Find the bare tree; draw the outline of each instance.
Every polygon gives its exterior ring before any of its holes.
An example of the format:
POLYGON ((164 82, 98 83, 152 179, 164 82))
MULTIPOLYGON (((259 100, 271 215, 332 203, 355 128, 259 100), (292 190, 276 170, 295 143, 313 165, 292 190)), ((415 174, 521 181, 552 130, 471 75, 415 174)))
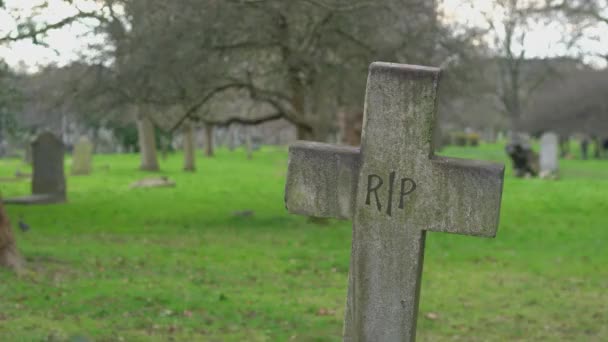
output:
POLYGON ((117 58, 113 68, 129 91, 129 96, 157 106, 181 106, 185 112, 170 125, 175 128, 188 117, 215 124, 232 121, 252 124, 284 117, 298 127, 300 137, 322 139, 331 131, 338 107, 347 104, 361 106, 365 71, 369 62, 376 58, 400 61, 412 57, 410 63, 425 60, 435 49, 433 42, 427 35, 435 32, 434 4, 418 0, 369 2, 321 1, 299 0, 287 2, 274 0, 262 1, 235 0, 209 3, 191 0, 175 2, 131 0, 123 2, 128 29, 117 30, 124 36, 114 44, 117 58), (228 100, 248 102, 252 106, 271 108, 265 112, 247 109, 237 113, 231 112, 211 113, 208 103, 227 92, 238 93, 243 98, 228 100), (378 23, 394 23, 391 30, 380 31, 378 23), (363 80, 353 84, 350 79, 363 80), (404 15, 412 20, 402 20, 404 15))
POLYGON ((608 24, 608 0, 545 0, 543 9, 551 11, 560 11, 568 15, 571 19, 580 20, 585 19, 594 21, 598 23, 608 24))
POLYGON ((525 109, 531 97, 545 82, 559 75, 559 67, 563 65, 562 61, 575 61, 571 59, 557 59, 553 56, 530 56, 527 50, 529 32, 539 28, 560 23, 563 31, 561 44, 567 48, 574 48, 580 37, 578 33, 582 26, 581 22, 566 22, 565 17, 557 12, 547 11, 541 2, 530 0, 493 0, 486 10, 481 12, 485 20, 486 39, 490 41, 490 49, 487 56, 488 60, 496 65, 497 84, 494 85, 498 108, 508 120, 510 128, 515 132, 523 130, 522 123, 525 118, 525 109))
MULTIPOLYGON (((464 85, 471 84, 471 52, 479 47, 478 30, 460 30, 456 33, 438 17, 437 1, 417 0, 346 1, 342 0, 297 0, 291 1, 267 0, 258 1, 240 0, 205 2, 194 0, 173 1, 149 0, 100 0, 98 12, 81 12, 82 17, 96 22, 95 31, 103 33, 108 41, 98 47, 96 66, 90 68, 96 82, 88 82, 89 87, 77 87, 87 100, 100 96, 112 107, 146 107, 138 110, 140 119, 144 114, 154 125, 176 131, 188 118, 212 125, 226 125, 231 123, 254 124, 285 118, 297 127, 299 138, 324 141, 338 130, 336 117, 339 112, 357 113, 361 111, 368 63, 378 59, 404 63, 440 65, 448 70, 442 92, 465 94, 464 85)), ((153 130, 140 130, 140 135, 153 134, 153 130)), ((154 142, 153 138, 142 141, 154 142)))
MULTIPOLYGON (((582 29, 578 29, 578 35, 583 38, 589 41, 599 42, 606 46, 604 42, 605 37, 596 34, 597 29, 604 29, 608 28, 608 0, 544 0, 544 6, 540 7, 541 11, 557 14, 565 15, 569 22, 583 28, 590 28, 590 30, 582 29)), ((600 51, 584 51, 582 48, 579 54, 592 60, 599 58, 603 60, 604 64, 608 64, 608 49, 605 48, 600 51)))

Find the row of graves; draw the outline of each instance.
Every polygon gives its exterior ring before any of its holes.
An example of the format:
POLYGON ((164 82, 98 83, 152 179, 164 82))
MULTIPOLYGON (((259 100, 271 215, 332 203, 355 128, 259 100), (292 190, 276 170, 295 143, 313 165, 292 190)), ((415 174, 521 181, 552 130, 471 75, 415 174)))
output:
MULTIPOLYGON (((25 205, 34 204, 49 204, 62 203, 67 200, 66 181, 64 167, 65 146, 59 138, 50 132, 42 132, 31 144, 32 172, 31 178, 32 190, 31 195, 15 198, 11 198, 3 199, 4 203, 9 204, 21 204, 25 205)), ((87 175, 91 173, 92 169, 92 163, 93 145, 86 137, 82 137, 74 147, 72 163, 72 175, 87 175)))
MULTIPOLYGON (((17 170, 15 179, 2 179, 7 182, 31 177, 31 195, 20 197, 2 199, 5 204, 27 205, 46 204, 59 204, 67 201, 67 190, 64 166, 65 146, 59 137, 49 132, 43 132, 37 136, 30 146, 32 174, 24 174, 17 170)), ((71 175, 76 176, 90 175, 92 171, 94 146, 87 137, 83 137, 73 146, 71 169, 71 175)), ((158 178, 146 178, 131 184, 131 188, 167 187, 174 187, 175 183, 165 177, 158 178)))
MULTIPOLYGON (((285 199, 289 212, 314 217, 353 220, 353 235, 344 331, 344 341, 415 341, 426 231, 462 234, 483 237, 495 237, 498 226, 504 178, 504 165, 480 161, 441 157, 434 154, 433 138, 436 116, 437 91, 440 71, 434 68, 376 62, 370 66, 360 147, 349 147, 299 141, 290 147, 285 199)), ((57 203, 67 200, 64 170, 64 146, 58 138, 49 133, 42 133, 33 144, 33 166, 32 195, 6 201, 10 203, 57 203)), ((558 141, 552 134, 542 138, 541 168, 553 172, 557 170, 558 141)), ((85 174, 91 171, 92 146, 83 140, 75 147, 73 165, 73 174, 85 174)))

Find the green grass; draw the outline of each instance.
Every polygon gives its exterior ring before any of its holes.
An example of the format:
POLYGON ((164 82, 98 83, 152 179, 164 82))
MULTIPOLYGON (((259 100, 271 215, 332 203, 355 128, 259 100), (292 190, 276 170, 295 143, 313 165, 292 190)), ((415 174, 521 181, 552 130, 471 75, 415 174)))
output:
MULTIPOLYGON (((172 155, 162 163, 163 173, 178 182, 175 189, 129 190, 129 183, 152 174, 137 171, 138 159, 136 155, 96 156, 93 176, 68 177, 69 203, 55 206, 7 207, 14 223, 22 216, 33 228, 27 235, 16 231, 20 250, 28 259, 28 270, 21 276, 0 270, 0 341, 68 341, 79 336, 96 341, 340 341, 346 292, 351 233, 349 222, 333 221, 324 227, 308 223, 306 218, 286 214, 283 202, 286 148, 265 148, 248 162, 243 151, 229 152, 221 149, 215 159, 198 159, 199 172, 192 174, 181 172, 181 155, 172 155), (235 217, 233 211, 255 210, 253 218, 235 217)), ((608 331, 608 161, 564 160, 562 180, 515 179, 507 172, 499 232, 496 240, 429 232, 427 242, 418 331, 419 341, 457 340, 466 341, 606 341, 608 331)), ((477 148, 447 148, 444 154, 469 158, 505 161, 501 145, 484 145, 477 148)), ((4 197, 28 194, 29 182, 0 183, 4 197)), ((17 168, 25 169, 18 160, 0 160, 0 177, 12 175, 17 168)))

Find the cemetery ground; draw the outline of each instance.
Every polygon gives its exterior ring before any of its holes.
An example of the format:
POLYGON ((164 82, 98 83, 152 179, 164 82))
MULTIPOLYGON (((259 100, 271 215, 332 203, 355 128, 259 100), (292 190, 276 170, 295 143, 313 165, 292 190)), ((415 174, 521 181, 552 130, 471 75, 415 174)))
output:
MULTIPOLYGON (((244 151, 219 150, 215 159, 199 158, 197 174, 182 172, 182 155, 172 154, 162 164, 162 173, 137 172, 137 155, 95 156, 92 176, 68 176, 68 204, 49 206, 7 206, 20 247, 29 264, 21 276, 0 270, 0 341, 62 341, 77 337, 97 341, 339 341, 341 336, 350 251, 351 222, 331 221, 327 225, 312 224, 305 218, 287 214, 283 202, 287 149, 266 147, 247 160, 244 151), (129 184, 142 178, 165 175, 177 182, 176 188, 130 189, 129 184), (32 229, 25 234, 18 230, 17 223, 21 217, 32 229)), ((467 148, 447 147, 443 155, 507 162, 500 226, 496 240, 438 233, 428 233, 418 325, 418 340, 507 341, 515 340, 600 341, 608 338, 608 161, 561 160, 561 180, 517 179, 511 175, 502 144, 467 148)), ((29 194, 29 181, 0 183, 3 197, 29 194)), ((12 176, 17 168, 27 171, 18 159, 0 161, 0 176, 12 176)))

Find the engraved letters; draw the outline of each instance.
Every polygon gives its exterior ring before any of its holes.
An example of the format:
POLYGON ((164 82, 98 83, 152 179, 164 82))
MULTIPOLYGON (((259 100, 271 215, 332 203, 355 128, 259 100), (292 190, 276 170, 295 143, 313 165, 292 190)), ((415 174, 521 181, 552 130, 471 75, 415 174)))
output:
POLYGON ((382 206, 380 202, 379 197, 377 193, 378 189, 383 185, 383 181, 381 177, 377 175, 369 175, 368 178, 367 195, 366 200, 366 204, 369 205, 371 204, 371 198, 370 196, 373 191, 375 198, 378 210, 379 212, 382 208, 382 206), (374 181, 374 179, 377 180, 376 185, 371 186, 374 181))
MULTIPOLYGON (((382 211, 382 204, 378 192, 384 184, 384 180, 380 175, 372 174, 368 176, 367 192, 365 204, 371 206, 374 198, 378 211, 382 211), (371 197, 373 192, 373 198, 371 197)), ((401 178, 400 182, 399 199, 399 209, 404 209, 405 207, 406 197, 414 192, 417 186, 414 180, 410 178, 401 178)), ((389 175, 388 190, 388 196, 386 210, 387 215, 392 216, 393 208, 393 200, 395 184, 396 172, 391 172, 389 175)))

